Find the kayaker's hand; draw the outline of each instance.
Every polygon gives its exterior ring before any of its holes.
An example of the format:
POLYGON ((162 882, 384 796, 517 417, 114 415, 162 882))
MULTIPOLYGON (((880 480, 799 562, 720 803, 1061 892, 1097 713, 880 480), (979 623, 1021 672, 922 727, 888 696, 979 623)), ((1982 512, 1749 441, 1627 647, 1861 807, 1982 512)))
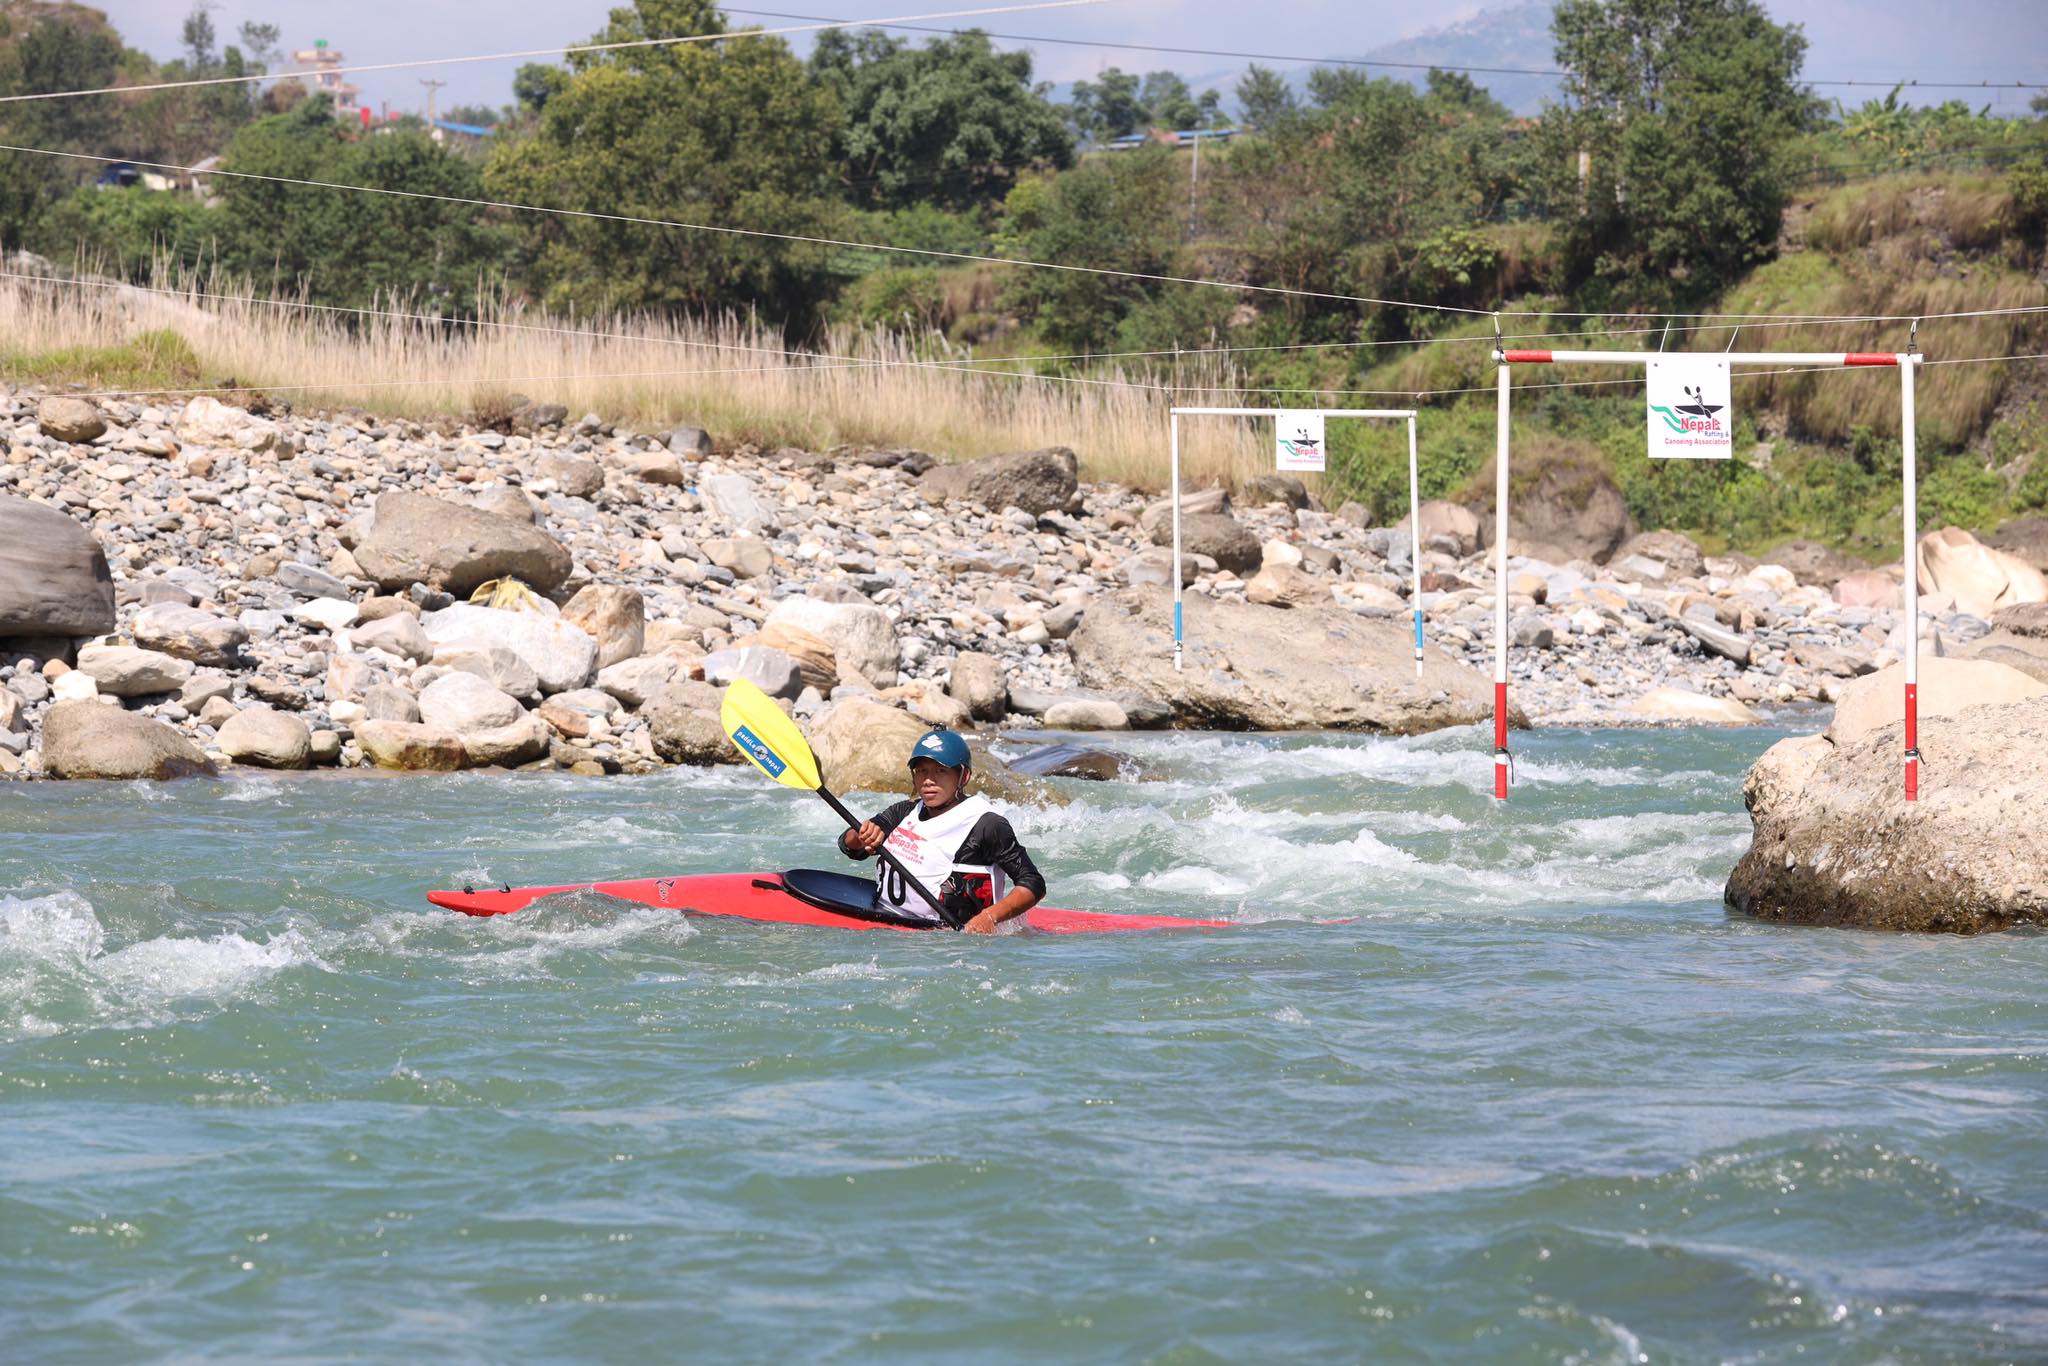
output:
POLYGON ((846 835, 846 845, 861 854, 871 855, 882 846, 886 838, 885 833, 874 821, 866 821, 846 835))
POLYGON ((962 925, 961 932, 976 934, 995 934, 1003 919, 997 915, 994 908, 984 910, 962 925))

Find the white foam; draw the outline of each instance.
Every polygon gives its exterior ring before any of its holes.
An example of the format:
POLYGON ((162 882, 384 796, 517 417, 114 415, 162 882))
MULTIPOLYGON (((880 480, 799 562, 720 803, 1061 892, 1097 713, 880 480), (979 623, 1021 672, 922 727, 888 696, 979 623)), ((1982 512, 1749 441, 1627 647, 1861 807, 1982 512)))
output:
POLYGON ((863 962, 842 962, 793 974, 780 975, 754 974, 735 975, 724 979, 724 985, 750 987, 790 986, 806 982, 881 981, 893 980, 892 975, 880 967, 878 960, 872 958, 863 962))
POLYGON ((187 997, 218 997, 235 994, 290 968, 303 965, 327 968, 303 936, 293 929, 260 943, 229 932, 210 939, 160 938, 143 941, 106 956, 95 967, 96 974, 133 1001, 168 1002, 187 997))
POLYGON ((219 1001, 237 996, 295 966, 327 967, 304 935, 292 928, 260 942, 231 931, 206 938, 161 935, 107 951, 107 932, 89 901, 68 891, 37 897, 0 896, 0 1009, 19 1009, 8 1026, 16 1037, 60 1033, 66 1026, 39 1013, 60 1001, 59 1016, 83 1010, 90 1025, 148 1026, 165 1021, 168 1007, 193 999, 219 1001))
POLYGON ((240 803, 265 802, 282 795, 284 790, 282 783, 274 778, 239 778, 219 785, 220 800, 240 803))
POLYGON ((623 905, 595 893, 596 906, 540 903, 516 914, 469 920, 485 943, 474 952, 456 955, 455 961, 479 967, 499 976, 544 975, 551 961, 570 953, 597 951, 642 944, 675 946, 700 932, 687 918, 671 910, 623 905))
POLYGON ((43 959, 69 961, 81 965, 102 953, 106 934, 90 904, 81 896, 69 891, 38 897, 22 898, 0 895, 0 952, 43 959))
POLYGON ((1252 884, 1205 867, 1184 865, 1169 870, 1148 874, 1141 878, 1139 885, 1148 890, 1163 892, 1215 896, 1241 896, 1250 890, 1252 884))

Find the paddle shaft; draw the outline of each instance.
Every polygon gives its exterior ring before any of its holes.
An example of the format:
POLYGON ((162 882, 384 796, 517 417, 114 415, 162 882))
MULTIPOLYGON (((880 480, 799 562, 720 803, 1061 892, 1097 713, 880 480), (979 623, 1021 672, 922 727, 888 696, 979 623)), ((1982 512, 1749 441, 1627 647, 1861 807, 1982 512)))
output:
MULTIPOLYGON (((909 887, 936 909, 947 928, 958 930, 962 925, 951 914, 940 898, 935 896, 884 844, 876 850, 879 858, 903 877, 909 887)), ((851 829, 858 829, 864 822, 853 813, 827 788, 821 784, 815 790, 851 829)))

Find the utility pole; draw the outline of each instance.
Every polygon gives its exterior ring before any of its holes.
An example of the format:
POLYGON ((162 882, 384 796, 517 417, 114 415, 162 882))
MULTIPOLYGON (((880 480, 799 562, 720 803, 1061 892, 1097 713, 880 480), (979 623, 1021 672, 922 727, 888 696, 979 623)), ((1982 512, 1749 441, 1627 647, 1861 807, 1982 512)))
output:
POLYGON ((1195 130, 1192 137, 1193 145, 1193 157, 1191 169, 1189 235, 1191 239, 1197 234, 1198 194, 1200 151, 1203 140, 1200 130, 1195 130))
POLYGON ((440 133, 436 125, 437 91, 448 83, 441 80, 421 79, 419 83, 427 88, 426 115, 430 136, 439 141, 440 133))

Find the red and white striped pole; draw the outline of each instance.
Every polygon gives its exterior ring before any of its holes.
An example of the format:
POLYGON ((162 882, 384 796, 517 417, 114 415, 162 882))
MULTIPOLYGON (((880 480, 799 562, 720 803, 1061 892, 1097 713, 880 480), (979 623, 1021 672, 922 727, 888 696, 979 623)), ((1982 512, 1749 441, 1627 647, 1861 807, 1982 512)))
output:
POLYGON ((1918 359, 1909 340, 1909 351, 1895 357, 1901 376, 1903 483, 1903 559, 1906 621, 1905 672, 1903 707, 1904 795, 1907 802, 1918 801, 1920 754, 1917 743, 1917 665, 1920 628, 1917 577, 1917 463, 1915 405, 1915 371, 1918 359))
POLYGON ((1508 796, 1509 771, 1507 694, 1508 680, 1508 552, 1509 446, 1511 379, 1509 365, 1504 357, 1498 368, 1496 480, 1496 590, 1495 635, 1496 650, 1494 690, 1495 719, 1494 796, 1503 802, 1508 796))

